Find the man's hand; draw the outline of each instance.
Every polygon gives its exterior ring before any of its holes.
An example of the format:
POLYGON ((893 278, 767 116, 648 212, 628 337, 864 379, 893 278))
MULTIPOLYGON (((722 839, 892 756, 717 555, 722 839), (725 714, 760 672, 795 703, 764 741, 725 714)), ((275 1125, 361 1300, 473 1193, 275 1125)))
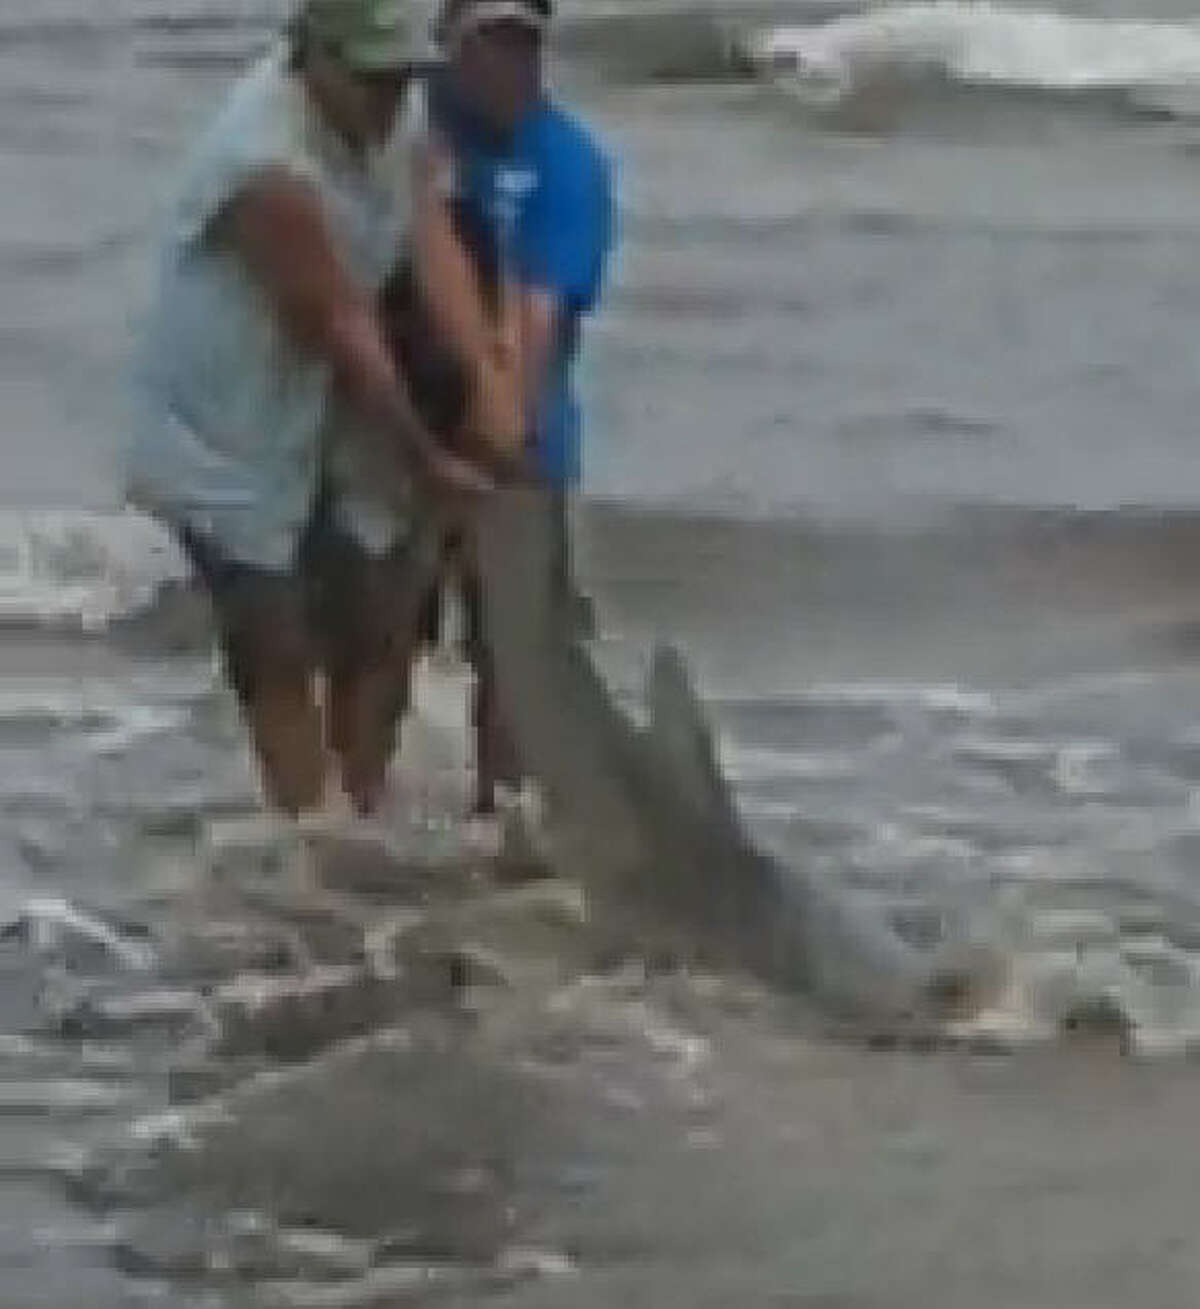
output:
POLYGON ((482 468, 473 462, 440 449, 434 449, 424 461, 424 474, 428 481, 430 490, 441 495, 478 497, 494 490, 496 485, 494 479, 482 468))
POLYGON ((497 341, 495 349, 481 360, 475 361, 470 392, 470 409, 467 421, 469 429, 494 455, 502 459, 512 459, 518 457, 523 447, 528 427, 527 405, 514 351, 506 351, 502 342, 497 341))
POLYGON ((424 140, 415 144, 412 149, 410 168, 414 199, 419 207, 444 200, 452 189, 454 173, 453 154, 444 142, 431 135, 424 140))

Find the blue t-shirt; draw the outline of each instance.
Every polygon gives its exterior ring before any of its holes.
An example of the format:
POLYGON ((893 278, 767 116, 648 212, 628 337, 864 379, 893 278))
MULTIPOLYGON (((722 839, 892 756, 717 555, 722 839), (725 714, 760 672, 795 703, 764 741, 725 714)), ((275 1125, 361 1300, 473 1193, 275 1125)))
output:
POLYGON ((456 104, 447 82, 434 81, 430 102, 434 122, 447 136, 455 152, 458 195, 491 237, 505 273, 523 286, 552 292, 560 304, 560 343, 534 424, 536 468, 546 481, 557 486, 574 482, 579 476, 580 416, 570 374, 577 354, 580 320, 597 302, 615 229, 612 172, 608 158, 580 123, 546 99, 510 134, 501 138, 476 122, 456 104))

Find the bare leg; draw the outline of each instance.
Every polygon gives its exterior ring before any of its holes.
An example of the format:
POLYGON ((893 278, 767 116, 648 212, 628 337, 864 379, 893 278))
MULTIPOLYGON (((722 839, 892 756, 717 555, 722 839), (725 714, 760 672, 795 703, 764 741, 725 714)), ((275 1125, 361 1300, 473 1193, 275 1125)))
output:
POLYGON ((271 804, 292 816, 319 806, 323 799, 325 760, 320 713, 314 699, 311 669, 284 671, 274 670, 265 676, 242 707, 259 760, 264 790, 271 804))
POLYGON ((475 811, 486 816, 495 812, 495 786, 501 782, 518 783, 522 774, 514 746, 501 718, 497 694, 495 665, 486 637, 481 583, 476 561, 476 543, 471 530, 464 530, 458 559, 461 590, 466 623, 465 652, 475 677, 472 695, 471 717, 476 742, 476 764, 475 811))
POLYGON ((438 569, 438 538, 436 531, 420 529, 410 543, 384 556, 371 556, 351 540, 327 542, 320 583, 322 597, 318 617, 323 634, 329 683, 326 723, 329 746, 339 759, 344 790, 360 814, 369 814, 377 808, 396 747, 400 724, 410 705, 412 664, 421 635, 425 603, 438 569))
POLYGON ((240 567, 225 570, 213 592, 227 675, 237 695, 258 758, 264 790, 269 803, 291 815, 319 805, 323 796, 325 761, 320 712, 315 697, 316 652, 310 639, 303 590, 294 576, 240 567))
POLYGON ((376 810, 385 786, 388 767, 397 747, 401 721, 410 704, 411 646, 407 654, 396 649, 389 661, 336 678, 331 678, 329 715, 332 738, 334 722, 338 725, 338 739, 330 744, 340 758, 343 788, 359 814, 368 815, 376 810))
POLYGON ((495 790, 500 781, 516 781, 520 771, 515 762, 513 746, 499 716, 494 667, 489 657, 477 662, 472 714, 476 740, 476 790, 475 811, 481 814, 495 813, 495 790))

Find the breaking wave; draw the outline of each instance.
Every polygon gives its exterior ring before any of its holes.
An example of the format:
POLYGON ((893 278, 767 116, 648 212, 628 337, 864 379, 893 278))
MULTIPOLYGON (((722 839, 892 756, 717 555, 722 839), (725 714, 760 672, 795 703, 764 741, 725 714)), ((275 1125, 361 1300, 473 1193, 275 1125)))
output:
POLYGON ((7 628, 45 628, 96 633, 105 631, 113 622, 147 608, 164 584, 186 577, 184 561, 163 530, 150 519, 135 513, 90 513, 76 510, 9 511, 0 511, 0 626, 7 628))
POLYGON ((1200 105, 1200 23, 1097 21, 1048 10, 1027 10, 979 0, 945 0, 874 8, 819 24, 775 27, 758 31, 745 42, 743 53, 753 68, 816 101, 836 102, 867 86, 932 78, 972 87, 1064 94, 1091 92, 1127 93, 1144 102, 1175 108, 1178 93, 1194 92, 1200 105))

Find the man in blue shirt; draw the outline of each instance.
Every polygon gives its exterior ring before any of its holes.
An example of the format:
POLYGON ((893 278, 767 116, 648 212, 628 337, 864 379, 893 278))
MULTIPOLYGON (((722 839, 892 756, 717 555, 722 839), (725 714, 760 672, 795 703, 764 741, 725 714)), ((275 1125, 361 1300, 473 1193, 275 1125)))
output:
POLYGON ((530 408, 529 470, 548 485, 567 488, 578 480, 580 419, 570 379, 582 318, 596 306, 613 238, 613 195, 610 162, 584 127, 543 93, 540 48, 550 16, 550 0, 448 0, 438 34, 448 62, 431 84, 429 110, 432 127, 451 153, 450 187, 498 258, 505 291, 504 318, 530 408))
POLYGON ((460 233, 463 222, 499 272, 499 313, 493 318, 467 263, 456 262, 453 242, 437 245, 448 224, 418 213, 413 236, 434 316, 466 366, 484 409, 478 426, 504 488, 487 498, 473 515, 477 625, 474 657, 480 672, 479 805, 489 809, 494 774, 514 771, 499 761, 511 752, 499 722, 511 724, 516 756, 546 783, 550 758, 537 742, 558 729, 543 713, 540 727, 530 727, 531 700, 543 701, 550 716, 567 701, 555 698, 549 668, 571 641, 575 597, 570 582, 566 497, 580 473, 580 414, 571 379, 584 317, 596 306, 615 232, 611 163, 584 127, 545 94, 542 78, 542 42, 551 17, 551 0, 445 0, 437 35, 446 60, 430 80, 428 109, 436 157, 428 172, 429 207, 453 210, 460 233), (509 401, 517 406, 520 439, 506 447, 485 435, 506 425, 496 417, 509 401))

